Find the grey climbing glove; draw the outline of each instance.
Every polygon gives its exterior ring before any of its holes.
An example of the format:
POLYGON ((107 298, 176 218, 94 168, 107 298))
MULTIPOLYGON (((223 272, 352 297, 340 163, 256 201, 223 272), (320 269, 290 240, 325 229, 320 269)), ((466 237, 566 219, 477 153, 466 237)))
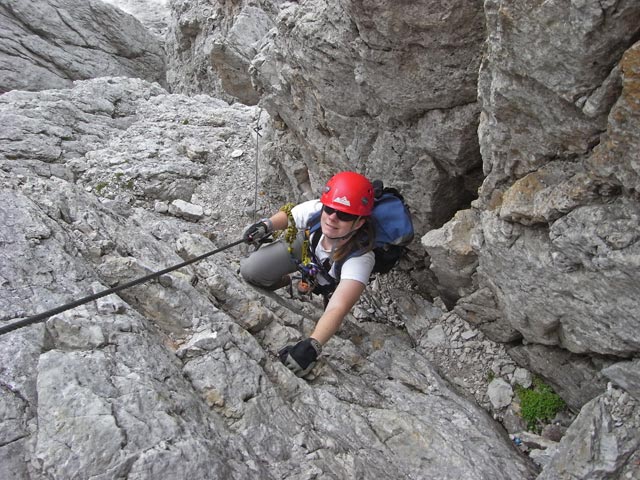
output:
POLYGON ((243 234, 243 241, 248 244, 258 242, 268 235, 272 232, 272 224, 270 220, 265 218, 256 223, 253 224, 246 229, 243 234))
POLYGON ((322 351, 322 346, 316 339, 308 338, 293 345, 286 346, 279 351, 279 355, 280 361, 298 377, 304 377, 312 370, 316 363, 318 357, 322 351))

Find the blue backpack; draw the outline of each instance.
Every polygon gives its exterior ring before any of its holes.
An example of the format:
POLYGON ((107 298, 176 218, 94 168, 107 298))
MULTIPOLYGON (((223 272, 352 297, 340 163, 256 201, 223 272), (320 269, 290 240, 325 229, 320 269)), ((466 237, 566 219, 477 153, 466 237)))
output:
MULTIPOLYGON (((373 251, 375 255, 375 262, 372 273, 387 273, 392 269, 407 250, 407 245, 414 239, 414 230, 410 213, 402 195, 395 188, 385 188, 380 180, 373 181, 375 195, 374 206, 371 218, 375 232, 375 238, 373 251)), ((311 217, 308 224, 311 236, 311 251, 314 252, 320 239, 320 235, 311 235, 320 229, 320 211, 311 217)), ((335 270, 339 282, 342 264, 349 258, 362 254, 362 250, 355 250, 343 260, 335 265, 335 270)))

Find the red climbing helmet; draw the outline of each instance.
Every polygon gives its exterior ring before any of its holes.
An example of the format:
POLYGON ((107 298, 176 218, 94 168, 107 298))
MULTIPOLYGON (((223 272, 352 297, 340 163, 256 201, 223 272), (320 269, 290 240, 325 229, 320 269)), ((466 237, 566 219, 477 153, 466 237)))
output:
POLYGON ((322 204, 340 211, 351 214, 361 216, 367 216, 371 215, 374 204, 374 190, 370 181, 363 175, 353 172, 342 172, 333 176, 327 183, 320 198, 322 204))

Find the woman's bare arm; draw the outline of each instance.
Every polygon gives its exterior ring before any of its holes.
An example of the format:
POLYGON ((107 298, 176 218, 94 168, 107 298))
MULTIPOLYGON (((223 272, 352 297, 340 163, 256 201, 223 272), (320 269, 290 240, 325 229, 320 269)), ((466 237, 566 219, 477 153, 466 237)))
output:
POLYGON ((311 337, 317 340, 323 345, 334 335, 339 328, 344 318, 351 310, 360 297, 366 286, 358 280, 346 279, 339 283, 324 312, 311 335, 311 337))

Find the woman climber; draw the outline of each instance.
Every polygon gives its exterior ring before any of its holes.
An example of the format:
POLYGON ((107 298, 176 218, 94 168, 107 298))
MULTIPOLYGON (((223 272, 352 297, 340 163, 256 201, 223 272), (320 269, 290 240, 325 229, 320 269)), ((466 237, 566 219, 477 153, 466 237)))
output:
POLYGON ((290 285, 291 279, 289 274, 299 270, 302 275, 301 285, 307 284, 314 293, 323 294, 325 301, 325 309, 309 338, 283 348, 279 351, 280 360, 298 376, 303 377, 312 370, 324 344, 333 336, 366 287, 375 262, 375 256, 372 250, 375 236, 370 218, 374 204, 374 187, 367 178, 355 172, 341 172, 332 177, 327 183, 319 200, 307 201, 289 208, 285 207, 269 218, 265 218, 247 228, 242 236, 246 243, 255 243, 273 232, 287 229, 286 239, 266 243, 241 262, 240 272, 247 281, 262 288, 273 290, 290 285))

